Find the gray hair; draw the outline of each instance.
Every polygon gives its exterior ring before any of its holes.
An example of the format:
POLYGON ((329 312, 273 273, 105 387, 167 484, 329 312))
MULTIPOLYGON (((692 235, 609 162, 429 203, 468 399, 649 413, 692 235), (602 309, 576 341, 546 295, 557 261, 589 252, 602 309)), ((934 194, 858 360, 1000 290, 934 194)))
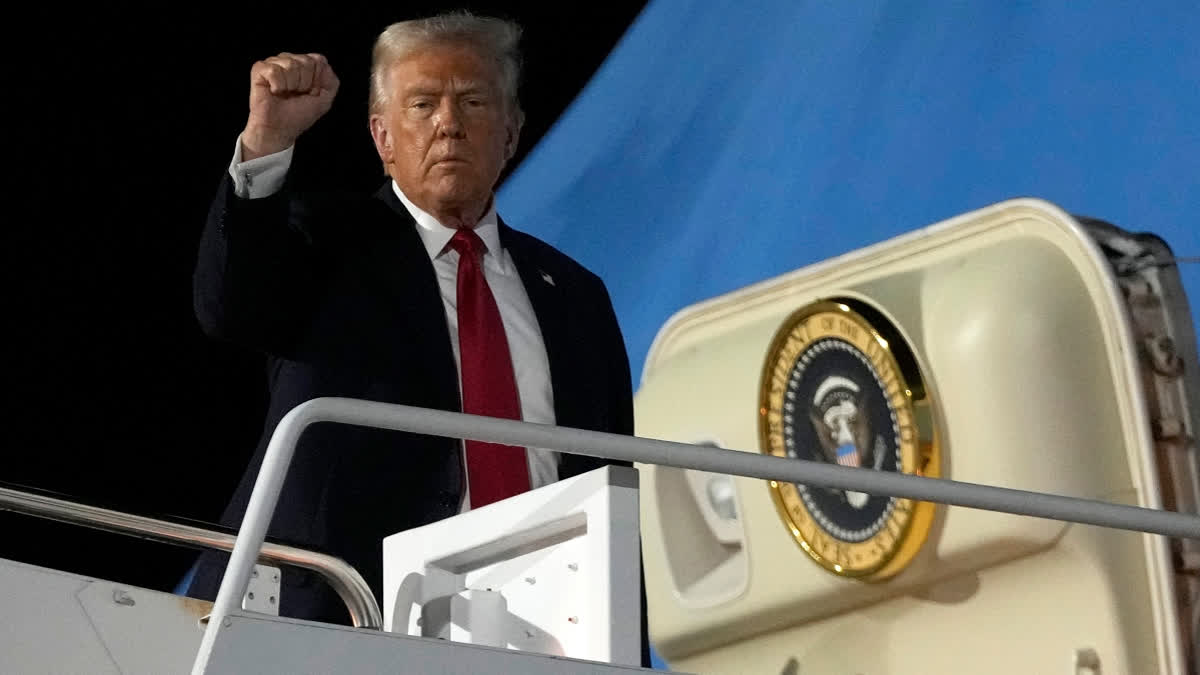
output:
POLYGON ((476 48, 483 57, 492 61, 497 65, 501 75, 500 86, 507 103, 510 119, 519 127, 524 120, 518 98, 521 58, 518 46, 522 30, 515 22, 497 18, 477 16, 463 10, 425 18, 390 24, 379 36, 373 48, 369 99, 369 109, 371 113, 379 112, 390 96, 387 78, 391 65, 421 48, 440 43, 467 44, 476 48))

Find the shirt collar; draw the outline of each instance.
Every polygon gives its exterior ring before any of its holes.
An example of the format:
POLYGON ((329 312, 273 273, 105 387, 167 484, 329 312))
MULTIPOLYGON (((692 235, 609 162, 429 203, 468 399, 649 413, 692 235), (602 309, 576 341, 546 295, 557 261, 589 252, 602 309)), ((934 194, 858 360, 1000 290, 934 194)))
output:
MULTIPOLYGON (((455 229, 444 226, 431 215, 418 207, 407 198, 396 183, 392 180, 392 189, 418 225, 418 232, 431 260, 438 258, 447 249, 447 245, 455 233, 455 229)), ((497 258, 502 250, 499 235, 498 217, 493 199, 487 211, 479 221, 474 230, 486 246, 486 252, 497 258)))

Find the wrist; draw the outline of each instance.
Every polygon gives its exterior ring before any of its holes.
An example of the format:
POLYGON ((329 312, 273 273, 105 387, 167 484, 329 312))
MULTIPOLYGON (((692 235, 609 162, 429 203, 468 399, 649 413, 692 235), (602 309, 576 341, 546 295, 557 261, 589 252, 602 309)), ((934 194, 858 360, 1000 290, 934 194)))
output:
POLYGON ((283 151, 295 144, 295 137, 280 133, 276 130, 248 124, 241 133, 242 161, 248 161, 283 151))

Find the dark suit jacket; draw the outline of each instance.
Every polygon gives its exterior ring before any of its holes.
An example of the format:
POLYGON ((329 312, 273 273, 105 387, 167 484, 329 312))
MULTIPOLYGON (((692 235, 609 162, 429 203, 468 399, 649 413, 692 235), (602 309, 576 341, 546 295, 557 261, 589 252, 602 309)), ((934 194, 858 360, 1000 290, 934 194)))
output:
MULTIPOLYGON (((259 350, 267 355, 270 404, 261 442, 223 518, 224 525, 239 526, 271 433, 282 416, 298 404, 316 397, 339 396, 459 411, 458 379, 435 273, 412 218, 386 183, 374 197, 314 196, 285 190, 266 199, 244 200, 235 196, 232 180, 226 176, 213 203, 201 241, 194 279, 195 312, 207 334, 259 350)), ((382 602, 382 537, 457 514, 463 490, 460 444, 455 440, 326 423, 313 425, 300 440, 268 535, 338 555, 357 568, 382 602)), ((539 322, 548 355, 557 424, 629 435, 633 432, 630 372, 626 352, 607 291, 599 278, 551 246, 500 223, 500 238, 515 262, 539 322)), ((333 593, 304 572, 285 570, 281 613, 294 617, 346 622, 346 611, 333 593)), ((203 554, 189 595, 214 598, 227 555, 203 554)), ((606 460, 563 454, 558 473, 565 478, 602 466, 606 460)))

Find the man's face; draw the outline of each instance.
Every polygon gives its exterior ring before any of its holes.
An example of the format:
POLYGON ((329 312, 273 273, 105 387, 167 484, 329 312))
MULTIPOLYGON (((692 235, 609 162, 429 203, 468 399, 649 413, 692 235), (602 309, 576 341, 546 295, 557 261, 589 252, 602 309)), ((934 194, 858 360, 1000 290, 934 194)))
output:
POLYGON ((422 48, 393 64, 389 72, 390 95, 382 110, 371 117, 371 131, 380 155, 393 179, 412 202, 441 220, 449 213, 468 218, 480 218, 503 166, 516 148, 518 130, 510 121, 507 104, 499 84, 500 73, 497 67, 479 56, 471 46, 446 44, 422 48))

